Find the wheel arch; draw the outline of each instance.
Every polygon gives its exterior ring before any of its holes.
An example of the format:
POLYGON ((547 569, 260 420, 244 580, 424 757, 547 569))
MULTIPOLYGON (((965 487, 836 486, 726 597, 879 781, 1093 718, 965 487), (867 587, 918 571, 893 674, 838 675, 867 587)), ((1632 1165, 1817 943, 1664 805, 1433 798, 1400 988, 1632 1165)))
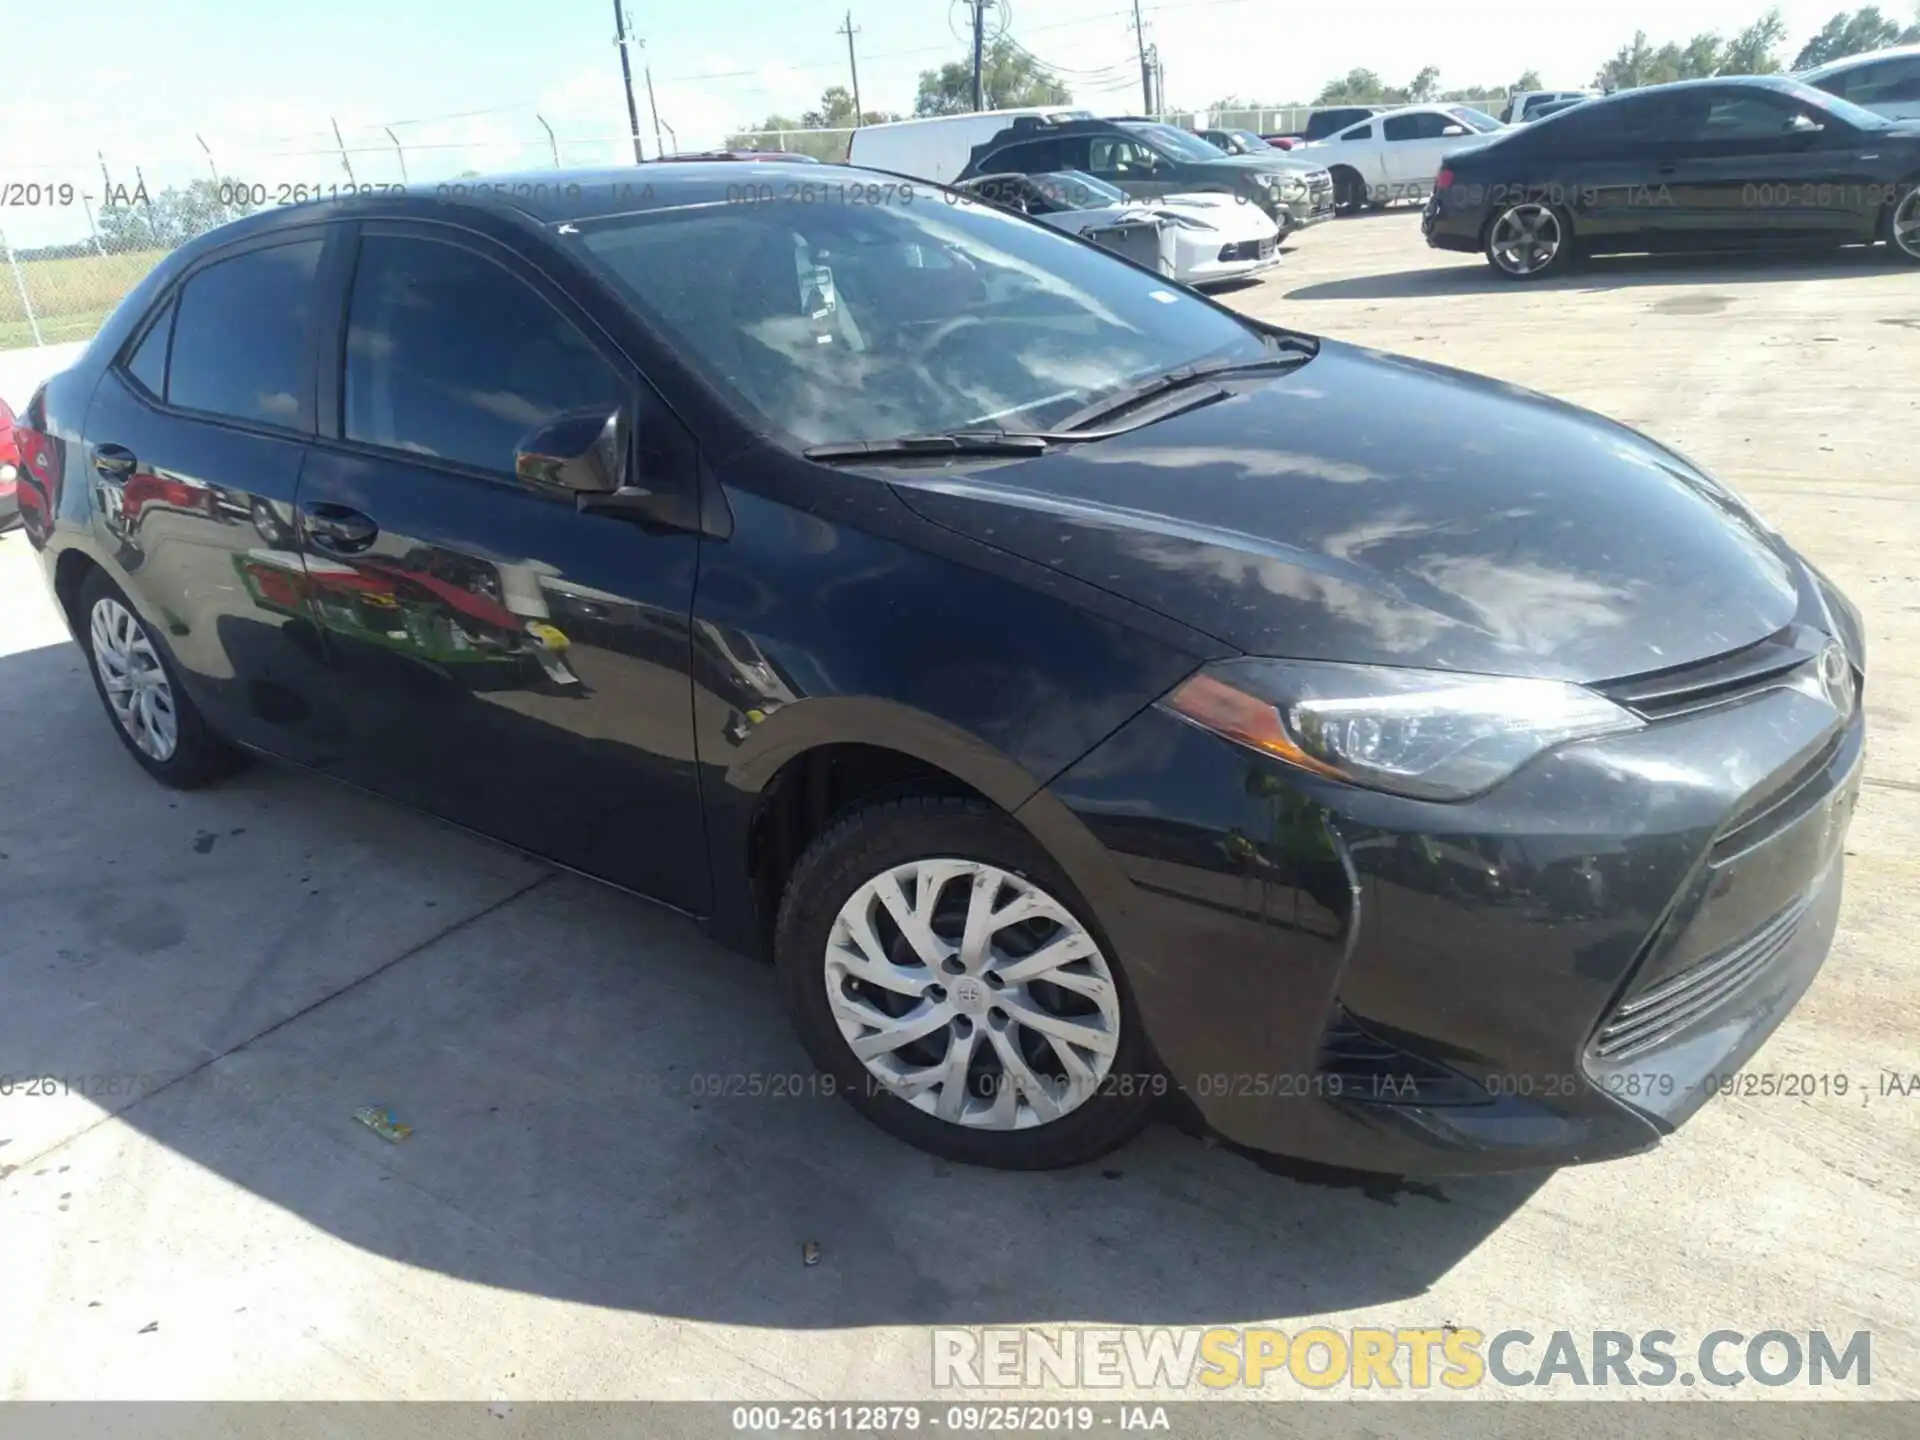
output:
POLYGON ((756 726, 707 792, 715 890, 714 937, 738 949, 768 957, 782 892, 803 851, 839 814, 881 796, 911 793, 978 797, 1025 827, 1094 906, 1106 913, 1119 876, 1118 868, 1081 821, 1042 788, 1048 782, 966 730, 909 706, 873 698, 820 697, 784 707, 756 726))

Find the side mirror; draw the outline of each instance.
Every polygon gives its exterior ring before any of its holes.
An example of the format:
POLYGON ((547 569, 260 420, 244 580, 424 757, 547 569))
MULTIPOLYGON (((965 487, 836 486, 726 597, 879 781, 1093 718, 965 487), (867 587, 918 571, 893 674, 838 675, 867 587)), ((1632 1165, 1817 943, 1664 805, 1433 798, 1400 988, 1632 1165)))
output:
POLYGON ((514 470, 519 481, 536 489, 582 495, 602 495, 617 492, 626 483, 627 453, 621 411, 607 412, 596 409, 563 413, 527 434, 516 447, 514 470))
POLYGON ((1823 133, 1825 126, 1804 114, 1796 114, 1786 123, 1785 130, 1787 134, 1798 136, 1810 136, 1823 133))
POLYGON ((1464 126, 1452 124, 1448 124, 1441 133, 1443 137, 1463 136, 1468 133, 1464 126))

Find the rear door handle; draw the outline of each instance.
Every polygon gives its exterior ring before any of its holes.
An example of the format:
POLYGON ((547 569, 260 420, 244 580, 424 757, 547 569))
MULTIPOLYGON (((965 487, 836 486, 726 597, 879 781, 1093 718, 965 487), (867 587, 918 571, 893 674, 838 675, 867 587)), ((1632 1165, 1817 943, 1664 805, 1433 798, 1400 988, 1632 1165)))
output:
POLYGON ((367 549, 379 535, 378 524, 363 513, 344 505, 322 501, 306 501, 301 507, 305 530, 317 548, 334 553, 355 553, 367 549))
POLYGON ((1657 173, 1661 175, 1671 175, 1677 173, 1678 166, 1677 162, 1667 161, 1659 164, 1657 168, 1657 173))
POLYGON ((123 487, 138 469, 137 459, 132 451, 121 445, 103 442, 92 449, 94 471, 101 479, 123 487))

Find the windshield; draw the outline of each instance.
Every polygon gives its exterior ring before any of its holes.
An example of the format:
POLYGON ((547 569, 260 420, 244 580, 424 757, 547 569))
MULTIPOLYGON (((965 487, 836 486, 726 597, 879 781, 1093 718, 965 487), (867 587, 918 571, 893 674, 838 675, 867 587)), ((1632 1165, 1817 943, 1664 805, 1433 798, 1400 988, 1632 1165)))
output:
POLYGON ((1861 129, 1879 129, 1888 127, 1891 123, 1886 117, 1823 90, 1796 80, 1783 79, 1777 82, 1778 88, 1803 104, 1823 110, 1841 120, 1861 129))
POLYGON ((1225 154, 1223 150, 1198 136, 1172 126, 1158 123, 1130 123, 1122 126, 1133 133, 1151 141, 1164 151, 1178 158, 1203 161, 1220 159, 1225 154))
MULTIPOLYGON (((1179 288, 1046 226, 930 190, 901 188, 871 203, 711 203, 576 222, 563 231, 706 380, 796 446, 983 428, 1041 429, 1148 378, 1201 360, 1257 360, 1270 352, 1260 333, 1179 288)), ((891 187, 866 186, 879 198, 891 187)))
POLYGON ((1486 133, 1506 128, 1504 124, 1496 118, 1471 106, 1449 106, 1448 112, 1476 131, 1486 133))
POLYGON ((1128 204, 1132 200, 1124 191, 1085 172, 1067 170, 1033 175, 1027 178, 1052 202, 1069 209, 1089 209, 1128 204))
POLYGON ((1251 152, 1256 153, 1267 150, 1274 149, 1261 136, 1251 131, 1235 129, 1225 132, 1236 138, 1251 152))

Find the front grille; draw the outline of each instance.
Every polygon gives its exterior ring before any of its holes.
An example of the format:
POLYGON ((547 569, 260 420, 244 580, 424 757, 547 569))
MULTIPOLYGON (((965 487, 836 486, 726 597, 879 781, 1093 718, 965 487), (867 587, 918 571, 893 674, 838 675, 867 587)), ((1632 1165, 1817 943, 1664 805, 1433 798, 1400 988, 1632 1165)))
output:
POLYGON ((1597 687, 1605 696, 1648 719, 1670 718, 1740 701, 1762 691, 1779 687, 1793 670, 1817 660, 1827 638, 1802 626, 1789 626, 1753 644, 1701 662, 1654 671, 1597 687))
POLYGON ((1601 1030, 1593 1046, 1596 1057, 1615 1063, 1660 1044, 1718 1005, 1753 976, 1765 968, 1792 941, 1814 898, 1809 894, 1798 899, 1745 940, 1701 960, 1618 1006, 1601 1030))

